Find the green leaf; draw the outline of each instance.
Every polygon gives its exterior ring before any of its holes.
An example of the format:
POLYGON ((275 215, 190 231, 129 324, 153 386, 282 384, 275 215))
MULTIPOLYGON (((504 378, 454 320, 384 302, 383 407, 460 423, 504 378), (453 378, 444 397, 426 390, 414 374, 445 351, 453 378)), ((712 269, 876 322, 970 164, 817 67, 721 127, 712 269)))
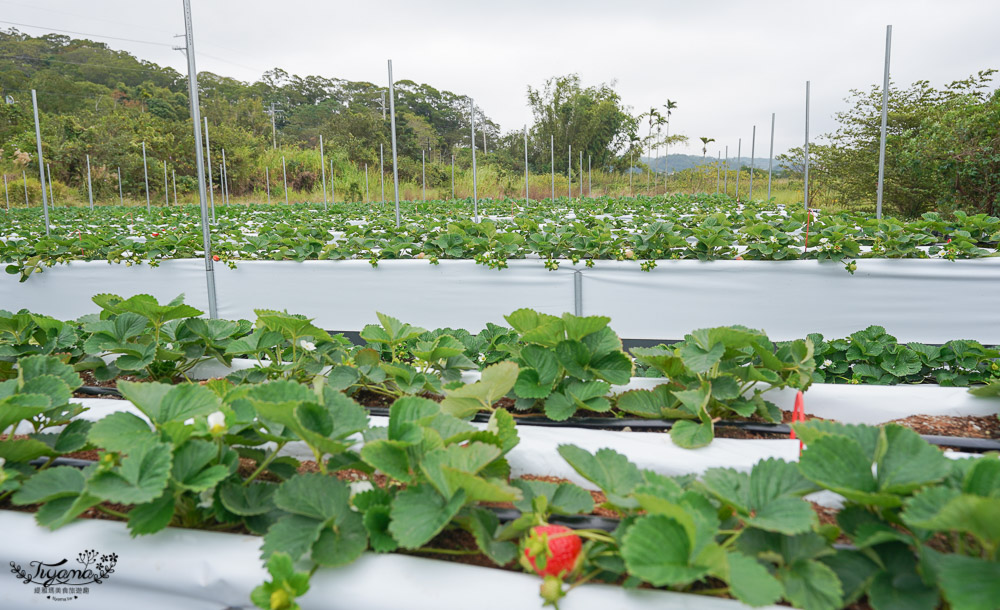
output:
POLYGON ((13 503, 19 505, 42 503, 65 497, 76 497, 82 493, 85 485, 85 476, 80 469, 67 466, 58 466, 39 471, 25 481, 12 498, 13 503))
POLYGON ((368 545, 368 536, 360 514, 348 510, 339 518, 335 526, 328 526, 321 530, 319 537, 312 549, 312 558, 317 564, 328 567, 338 567, 352 564, 364 551, 368 545))
POLYGON ((33 355, 18 359, 18 366, 21 378, 26 382, 41 376, 54 376, 62 380, 71 389, 76 389, 82 385, 82 381, 78 374, 74 371, 73 367, 64 363, 56 356, 33 355))
POLYGON ((298 559, 307 553, 318 539, 324 524, 314 519, 295 514, 282 517, 268 529, 261 547, 261 555, 263 559, 277 552, 284 552, 294 559, 298 559))
POLYGON ((122 380, 118 382, 117 387, 124 397, 130 401, 152 421, 157 423, 161 408, 160 406, 166 394, 172 390, 175 386, 157 382, 150 382, 142 383, 122 380))
POLYGON ((388 529, 390 522, 390 507, 386 505, 374 505, 365 510, 363 518, 363 522, 368 534, 369 540, 373 550, 380 553, 386 553, 395 551, 399 546, 389 533, 388 529))
POLYGON ((694 373, 701 374, 708 371, 721 360, 725 350, 725 346, 721 343, 717 343, 706 349, 698 345, 689 343, 685 343, 680 349, 679 353, 684 364, 694 373))
POLYGON ((953 554, 942 554, 925 547, 923 551, 928 562, 933 568, 945 599, 950 603, 953 610, 982 610, 996 608, 997 601, 1000 597, 1000 562, 953 554))
POLYGON ((710 444, 714 437, 714 429, 712 423, 699 423, 689 420, 680 420, 675 422, 670 431, 670 435, 672 440, 677 446, 688 449, 692 449, 702 447, 710 444))
POLYGON ((624 353, 619 351, 606 354, 592 361, 589 367, 595 374, 599 378, 614 384, 628 384, 633 370, 633 365, 631 359, 624 353))
MULTIPOLYGON (((668 412, 669 407, 674 403, 674 398, 668 386, 664 384, 656 387, 651 390, 632 390, 619 395, 617 399, 617 407, 625 412, 643 417, 658 418, 671 416, 676 417, 681 413, 668 412)), ((683 416, 691 416, 685 410, 683 416)))
POLYGON ((524 479, 516 479, 511 483, 522 491, 523 498, 515 503, 515 507, 525 513, 533 512, 533 502, 536 497, 545 497, 548 510, 552 513, 567 515, 592 513, 594 506, 594 500, 589 492, 571 483, 555 483, 543 481, 524 479))
POLYGON ((226 510, 240 516, 253 516, 266 514, 275 508, 272 495, 277 491, 278 485, 266 482, 255 482, 247 486, 230 481, 219 488, 219 499, 226 510))
POLYGON ((19 391, 20 394, 35 394, 48 396, 52 406, 66 405, 72 397, 71 387, 67 385, 63 379, 49 374, 34 377, 24 383, 23 387, 19 391))
POLYGON ((501 362, 483 369, 481 380, 461 387, 454 390, 446 390, 446 397, 441 403, 441 409, 445 412, 463 418, 470 416, 479 410, 492 410, 492 405, 509 392, 514 386, 518 378, 518 364, 511 362, 501 362))
MULTIPOLYGON (((535 345, 525 345, 520 352, 520 360, 524 367, 535 370, 537 375, 537 383, 543 386, 547 386, 551 387, 556 381, 560 371, 560 367, 557 359, 555 355, 551 350, 535 345)), ((529 398, 528 395, 518 394, 529 398)))
POLYGON ((156 442, 156 436, 145 421, 134 414, 123 412, 116 412, 102 418, 91 427, 88 436, 90 443, 109 451, 129 453, 135 448, 156 442))
POLYGON ((516 395, 521 398, 543 399, 550 395, 552 391, 552 384, 541 384, 539 373, 536 369, 523 368, 520 371, 516 382, 513 389, 516 395))
POLYGON ((82 449, 87 445, 89 432, 94 423, 80 418, 71 422, 61 431, 55 439, 53 449, 57 452, 62 453, 66 453, 78 451, 82 449))
POLYGON ((52 404, 48 396, 40 394, 17 394, 0 399, 0 434, 21 421, 30 419, 50 409, 52 404))
POLYGON ((761 529, 792 535, 809 531, 817 525, 818 521, 816 514, 807 502, 799 498, 785 496, 770 500, 763 506, 747 521, 748 525, 761 529))
POLYGON ((572 445, 558 445, 558 452, 579 474, 596 485, 609 496, 625 497, 643 480, 639 470, 626 456, 609 449, 600 449, 593 455, 584 450, 572 445))
POLYGON ((785 589, 785 596, 794 606, 810 610, 836 610, 841 607, 843 590, 839 580, 833 570, 820 562, 811 560, 800 560, 778 570, 776 574, 783 584, 785 589))
POLYGON ((489 420, 487 426, 487 431, 497 435, 501 442, 501 450, 503 456, 519 444, 519 439, 514 419, 510 412, 504 409, 499 409, 494 411, 489 420))
POLYGON ((943 479, 948 473, 948 460, 938 448, 928 443, 912 430, 895 424, 888 424, 883 429, 886 440, 886 452, 878 462, 877 479, 880 490, 892 493, 906 494, 926 484, 943 479))
POLYGON ((389 531, 403 548, 415 549, 425 544, 444 529, 465 503, 465 492, 460 490, 451 498, 446 500, 429 485, 419 485, 405 489, 399 493, 393 501, 390 514, 391 520, 389 531))
POLYGON ((407 444, 399 441, 387 440, 375 440, 365 444, 361 451, 361 457, 366 463, 398 481, 410 483, 414 480, 407 450, 407 444))
POLYGON ((20 462, 28 462, 43 456, 52 456, 56 455, 49 445, 39 440, 33 439, 15 439, 0 442, 0 457, 12 464, 20 462))
POLYGON ((918 572, 916 558, 909 545, 898 543, 877 546, 878 556, 886 568, 876 574, 868 590, 869 600, 874 610, 933 610, 939 606, 939 596, 936 588, 927 586, 918 572))
MULTIPOLYGON (((948 532, 961 532, 970 534, 976 537, 980 544, 995 549, 1000 545, 1000 519, 996 519, 1000 512, 1000 498, 987 498, 966 494, 962 494, 948 499, 933 516, 913 514, 909 509, 914 504, 908 504, 907 512, 903 514, 904 521, 910 526, 925 529, 948 532)), ((926 492, 914 497, 914 502, 927 499, 931 495, 926 492)))
POLYGON ((218 455, 218 448, 211 442, 199 439, 191 439, 175 451, 173 460, 172 475, 178 486, 188 491, 199 492, 212 488, 229 474, 228 467, 221 464, 207 466, 218 455))
POLYGON ((853 439, 840 436, 823 436, 809 443, 800 460, 799 465, 800 472, 807 478, 824 488, 838 493, 855 502, 891 507, 901 505, 901 499, 893 494, 878 494, 877 483, 873 475, 871 462, 864 454, 862 447, 853 439))
POLYGON ((830 435, 847 437, 858 443, 867 459, 873 463, 876 458, 875 454, 880 435, 879 427, 851 424, 844 424, 830 420, 812 420, 791 425, 800 439, 807 445, 819 438, 830 435))
POLYGON ((834 555, 823 557, 818 560, 835 572, 841 583, 844 594, 844 604, 848 605, 856 601, 866 592, 872 579, 879 570, 879 566, 862 551, 838 549, 834 555))
POLYGON ((182 422, 190 418, 206 417, 210 414, 220 409, 221 401, 209 388, 196 384, 183 384, 175 386, 163 396, 159 412, 153 421, 160 423, 175 421, 182 422))
POLYGON ((610 318, 602 316, 590 316, 582 317, 564 313, 562 318, 568 338, 572 340, 581 340, 586 336, 604 329, 610 323, 610 318))
POLYGON ((730 590, 734 597, 747 604, 756 607, 772 604, 779 600, 783 595, 784 590, 780 582, 768 572, 766 568, 756 560, 739 553, 733 552, 726 555, 728 560, 730 590))
POLYGON ((125 504, 141 504, 158 498, 167 485, 169 479, 171 464, 171 446, 165 443, 157 443, 137 447, 123 460, 120 466, 108 471, 96 472, 87 483, 88 492, 105 500, 125 504))
POLYGON ((175 511, 175 499, 172 493, 166 491, 158 498, 148 503, 137 506, 128 512, 128 528, 133 536, 156 533, 167 527, 172 519, 175 511))
POLYGON ((509 563, 516 557, 518 549, 515 543, 497 540, 496 535, 499 529, 499 519, 496 514, 491 511, 483 509, 472 509, 467 516, 458 518, 463 528, 470 532, 473 536, 479 549, 497 565, 503 566, 509 563))
POLYGON ((299 474, 282 483, 274 494, 273 499, 276 506, 287 512, 322 521, 342 515, 349 510, 349 489, 346 484, 336 478, 317 473, 299 474))
POLYGON ((636 576, 657 587, 687 585, 707 575, 708 568, 691 564, 691 541, 685 528, 675 519, 661 515, 640 517, 627 531, 622 541, 621 553, 630 574, 636 576))

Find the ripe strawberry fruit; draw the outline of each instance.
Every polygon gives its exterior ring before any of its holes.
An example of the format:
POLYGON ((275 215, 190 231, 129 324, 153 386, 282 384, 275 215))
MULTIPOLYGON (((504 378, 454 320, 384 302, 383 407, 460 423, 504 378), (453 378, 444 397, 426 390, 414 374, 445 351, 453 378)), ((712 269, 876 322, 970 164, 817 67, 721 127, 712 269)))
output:
POLYGON ((582 541, 570 528, 558 525, 548 525, 533 527, 525 545, 525 557, 534 571, 540 576, 560 576, 572 571, 576 568, 582 547, 582 541))
POLYGON ((214 261, 218 262, 220 259, 221 258, 217 255, 213 255, 213 261, 214 261))

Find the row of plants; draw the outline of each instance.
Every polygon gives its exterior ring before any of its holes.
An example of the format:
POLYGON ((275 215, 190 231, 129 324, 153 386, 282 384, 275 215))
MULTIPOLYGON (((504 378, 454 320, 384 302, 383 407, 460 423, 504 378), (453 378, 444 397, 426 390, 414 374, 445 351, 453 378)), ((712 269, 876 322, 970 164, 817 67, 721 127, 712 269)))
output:
POLYGON ((256 322, 204 319, 200 310, 183 303, 181 297, 162 305, 148 294, 125 298, 103 293, 92 298, 102 311, 69 323, 27 312, 0 312, 0 380, 17 377, 16 359, 30 354, 55 355, 79 372, 88 371, 98 382, 129 378, 170 383, 188 378, 197 365, 214 361, 231 368, 236 358, 253 365, 228 371, 227 380, 240 385, 287 379, 307 383, 321 376, 331 388, 353 396, 392 400, 411 393, 443 397, 450 414, 465 417, 502 408, 517 413, 541 414, 557 422, 582 414, 612 417, 630 416, 678 420, 670 432, 676 445, 693 448, 710 444, 718 419, 754 419, 780 423, 781 410, 766 398, 768 392, 785 387, 804 391, 834 370, 886 370, 875 382, 885 383, 885 376, 896 373, 902 381, 915 381, 925 366, 930 372, 940 363, 940 379, 951 385, 1000 381, 996 352, 969 341, 953 341, 939 348, 914 344, 900 346, 879 327, 872 327, 840 342, 825 343, 820 335, 774 344, 762 331, 736 326, 696 330, 675 344, 626 351, 607 317, 565 314, 559 317, 522 308, 505 317, 510 328, 492 324, 477 335, 454 329, 425 330, 380 313, 378 325, 367 325, 360 334, 366 345, 354 345, 341 334, 331 335, 303 316, 258 309, 256 322), (516 383, 501 396, 486 399, 461 384, 462 373, 509 361, 520 367, 516 383), (660 386, 611 395, 612 385, 628 385, 638 365, 647 374, 666 378, 660 386), (925 357, 918 368, 908 368, 915 353, 925 357))
MULTIPOLYGON (((472 202, 413 202, 402 206, 404 222, 397 228, 393 206, 338 203, 322 208, 307 204, 287 206, 219 206, 212 227, 213 253, 232 268, 242 260, 368 260, 374 266, 385 259, 425 259, 432 265, 443 259, 469 259, 492 268, 504 268, 511 259, 538 257, 553 271, 563 262, 592 266, 599 260, 634 260, 647 272, 663 259, 838 260, 853 274, 856 258, 971 258, 996 255, 1000 232, 1000 219, 982 214, 971 216, 958 212, 948 219, 931 212, 918 221, 875 220, 856 213, 810 214, 798 209, 788 210, 769 202, 745 204, 717 195, 674 195, 666 197, 528 202, 510 200, 484 201, 477 204, 483 222, 475 222, 472 202)), ((19 274, 22 280, 47 267, 76 260, 104 260, 115 263, 156 265, 163 260, 203 256, 199 210, 193 206, 150 210, 111 207, 94 210, 63 208, 50 211, 49 235, 37 209, 10 211, 3 217, 4 239, 0 241, 0 259, 9 274, 19 274)))
POLYGON ((318 376, 309 385, 290 380, 238 385, 222 378, 203 383, 119 382, 119 389, 144 416, 116 411, 94 422, 78 418, 84 408, 71 404, 71 392, 82 384, 78 374, 56 356, 30 355, 17 360, 17 376, 0 384, 0 457, 0 502, 32 508, 38 525, 55 530, 94 510, 124 521, 132 536, 151 535, 169 526, 252 533, 262 536, 261 556, 272 576, 250 596, 259 608, 294 609, 317 568, 336 568, 352 563, 365 552, 462 553, 434 546, 445 531, 465 531, 475 552, 498 566, 518 566, 541 577, 540 596, 553 604, 584 582, 604 582, 733 597, 755 607, 782 601, 807 610, 833 610, 865 598, 874 610, 938 608, 943 603, 956 610, 992 609, 1000 593, 1000 532, 993 524, 1000 504, 1000 461, 995 454, 952 461, 907 428, 849 426, 821 420, 793 425, 806 447, 798 463, 767 459, 746 472, 714 467, 700 477, 667 477, 641 468, 608 448, 592 453, 572 445, 559 445, 559 455, 605 495, 601 505, 618 516, 612 531, 567 528, 550 523, 562 515, 591 514, 596 507, 591 493, 571 483, 511 478, 506 456, 519 442, 515 419, 503 409, 494 411, 486 428, 474 427, 461 415, 468 401, 502 397, 522 379, 519 365, 507 361, 487 368, 477 383, 456 388, 443 403, 408 394, 392 401, 387 427, 371 427, 365 408, 318 376), (804 495, 821 490, 835 491, 847 500, 833 523, 822 523, 804 495), (300 462, 279 452, 291 443, 305 444, 314 456, 314 472, 304 472, 300 462), (60 456, 96 448, 99 458, 82 468, 58 464, 60 456), (503 523, 490 505, 513 504, 521 516, 503 523), (33 430, 24 438, 12 433, 25 424, 33 430))

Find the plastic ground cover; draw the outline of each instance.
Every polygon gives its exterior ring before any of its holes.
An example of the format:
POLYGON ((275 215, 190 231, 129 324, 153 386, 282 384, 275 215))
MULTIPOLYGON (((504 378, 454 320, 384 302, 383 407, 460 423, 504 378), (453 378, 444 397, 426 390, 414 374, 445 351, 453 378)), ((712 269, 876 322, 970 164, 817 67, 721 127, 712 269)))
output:
MULTIPOLYGON (((576 311, 577 295, 584 315, 610 315, 612 328, 624 339, 679 339, 695 328, 736 324, 763 329, 772 340, 796 339, 814 331, 837 338, 877 323, 903 342, 943 343, 953 339, 973 339, 989 345, 1000 344, 1000 258, 968 260, 860 259, 855 275, 848 274, 841 264, 815 261, 659 261, 652 272, 642 272, 636 262, 598 261, 593 269, 563 261, 556 272, 547 271, 535 260, 510 260, 510 269, 492 270, 468 260, 443 260, 436 266, 421 260, 386 260, 376 270, 366 261, 240 261, 235 271, 219 263, 215 267, 219 317, 254 319, 254 308, 284 309, 313 317, 319 326, 336 331, 357 331, 376 320, 376 310, 426 328, 451 327, 478 332, 488 322, 503 323, 503 316, 522 306, 553 314, 576 311)), ((78 262, 55 266, 21 284, 11 274, 0 278, 0 307, 10 310, 26 308, 62 319, 72 319, 97 310, 90 297, 104 291, 126 296, 144 291, 166 301, 184 292, 188 303, 207 311, 204 262, 193 259, 163 261, 159 267, 110 265, 102 261, 78 262)))

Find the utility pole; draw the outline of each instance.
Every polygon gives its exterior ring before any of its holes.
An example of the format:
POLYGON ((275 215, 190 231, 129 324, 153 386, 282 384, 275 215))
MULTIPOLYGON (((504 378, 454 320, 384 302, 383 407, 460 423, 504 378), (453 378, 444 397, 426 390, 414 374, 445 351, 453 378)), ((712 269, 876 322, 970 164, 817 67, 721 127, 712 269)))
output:
POLYGON ((397 151, 396 124, 395 120, 394 99, 394 83, 392 73, 392 59, 388 60, 389 93, 391 129, 394 182, 395 206, 395 217, 397 229, 400 225, 399 198, 398 164, 397 151))
POLYGON ((276 149, 276 120, 275 118, 277 113, 282 113, 283 111, 275 109, 274 103, 272 102, 269 110, 265 110, 265 113, 270 115, 272 124, 272 145, 273 149, 276 149))
MULTIPOLYGON (((45 183, 45 167, 43 157, 42 144, 40 132, 40 127, 36 91, 32 88, 32 100, 34 115, 38 161, 40 173, 40 180, 43 202, 43 208, 46 236, 50 234, 50 225, 48 209, 48 202, 45 183)), ((26 180, 25 180, 25 189, 27 193, 26 180)))

